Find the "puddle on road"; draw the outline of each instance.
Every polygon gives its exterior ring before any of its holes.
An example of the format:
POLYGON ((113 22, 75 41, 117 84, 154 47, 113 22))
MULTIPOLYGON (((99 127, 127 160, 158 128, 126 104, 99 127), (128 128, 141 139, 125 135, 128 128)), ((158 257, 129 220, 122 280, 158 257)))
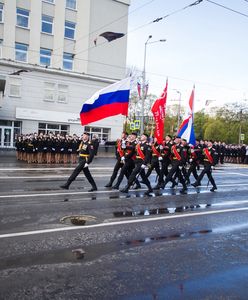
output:
POLYGON ((130 240, 125 242, 125 244, 130 245, 134 245, 136 246, 141 245, 146 243, 157 242, 167 240, 167 241, 175 239, 192 237, 193 236, 198 236, 214 232, 211 230, 213 229, 206 229, 204 230, 194 231, 182 233, 174 233, 170 235, 163 236, 147 237, 143 239, 135 240, 130 240))
POLYGON ((143 209, 135 209, 118 211, 114 211, 113 214, 114 217, 128 217, 147 216, 154 215, 169 214, 173 214, 179 212, 184 212, 197 209, 204 209, 208 208, 212 205, 210 204, 199 204, 195 205, 184 206, 174 207, 163 208, 143 209))
POLYGON ((83 236, 75 247, 46 251, 39 253, 34 253, 22 255, 17 255, 13 257, 4 259, 0 261, 0 270, 10 269, 13 268, 28 267, 36 265, 56 264, 69 263, 81 263, 94 260, 104 255, 108 255, 115 252, 119 252, 127 249, 139 246, 153 242, 161 242, 168 241, 180 238, 185 238, 193 236, 197 237, 212 232, 211 228, 202 230, 182 233, 174 233, 170 235, 164 236, 159 236, 145 237, 144 239, 140 239, 98 244, 94 245, 86 246, 82 245, 83 243, 83 236), (83 258, 79 259, 75 253, 78 249, 82 250, 84 254, 83 258))

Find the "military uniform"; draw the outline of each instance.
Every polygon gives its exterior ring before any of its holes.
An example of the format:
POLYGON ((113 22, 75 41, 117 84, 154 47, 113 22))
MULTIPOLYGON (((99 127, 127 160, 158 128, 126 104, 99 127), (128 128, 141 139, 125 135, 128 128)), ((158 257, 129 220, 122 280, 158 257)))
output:
POLYGON ((124 189, 121 190, 121 192, 127 193, 129 189, 137 178, 138 173, 141 177, 143 182, 148 188, 148 190, 144 193, 149 196, 149 193, 153 192, 150 182, 146 176, 145 172, 145 168, 148 163, 150 162, 151 152, 151 148, 149 144, 145 141, 141 141, 140 143, 136 145, 135 150, 135 167, 132 172, 128 180, 128 182, 124 189))
POLYGON ((118 139, 116 142, 115 151, 117 160, 113 170, 113 172, 110 178, 110 181, 104 186, 107 187, 112 187, 112 185, 117 176, 118 172, 123 166, 123 159, 125 152, 124 154, 124 150, 126 147, 126 136, 121 139, 118 139))
POLYGON ((92 187, 89 191, 89 192, 96 191, 97 187, 95 182, 89 170, 88 165, 92 162, 94 155, 94 150, 93 146, 89 140, 82 140, 79 146, 79 163, 77 167, 76 167, 71 175, 68 179, 66 183, 67 184, 62 185, 61 188, 68 189, 70 185, 76 178, 82 170, 84 174, 91 185, 92 187))
POLYGON ((212 178, 212 167, 214 164, 214 157, 215 149, 214 149, 211 144, 208 148, 204 148, 203 151, 203 160, 204 168, 201 173, 197 179, 195 183, 192 184, 192 186, 196 187, 200 185, 203 178, 206 173, 208 177, 208 178, 212 185, 213 186, 210 191, 215 192, 213 191, 217 189, 213 176, 212 178))
POLYGON ((185 161, 184 153, 183 152, 183 147, 179 144, 181 143, 175 143, 171 148, 171 156, 172 166, 166 178, 163 188, 164 188, 169 181, 172 181, 173 183, 173 187, 175 184, 175 179, 173 179, 174 174, 177 178, 178 177, 179 182, 183 185, 183 189, 179 192, 184 193, 187 189, 187 187, 183 176, 181 170, 185 161))

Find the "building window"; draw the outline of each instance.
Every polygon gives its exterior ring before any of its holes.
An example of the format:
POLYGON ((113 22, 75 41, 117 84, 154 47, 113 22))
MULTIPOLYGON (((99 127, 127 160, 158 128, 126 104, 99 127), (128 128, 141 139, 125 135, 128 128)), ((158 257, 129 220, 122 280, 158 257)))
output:
POLYGON ((16 9, 17 17, 16 25, 21 27, 28 28, 29 24, 29 11, 22 9, 18 8, 16 9))
POLYGON ((43 0, 41 1, 46 2, 54 4, 54 0, 43 0))
POLYGON ((68 53, 64 53, 63 56, 63 69, 68 70, 72 70, 73 68, 73 56, 75 55, 68 53))
POLYGON ((44 15, 42 15, 42 31, 43 33, 47 33, 52 34, 53 30, 53 17, 48 16, 44 15))
POLYGON ((76 10, 76 0, 66 0, 66 8, 72 9, 76 10))
POLYGON ((64 34, 66 38, 74 39, 75 31, 75 26, 76 24, 71 22, 65 21, 65 32, 64 34))
POLYGON ((85 126, 84 130, 90 134, 90 135, 92 139, 93 134, 94 135, 98 136, 99 141, 109 141, 110 135, 110 129, 108 128, 95 127, 85 126))
POLYGON ((51 55, 52 51, 48 49, 41 48, 40 51, 40 63, 41 65, 50 66, 51 60, 51 55))
POLYGON ((4 7, 2 3, 0 3, 0 23, 4 22, 3 21, 3 7, 4 7))
POLYGON ((61 103, 65 103, 67 102, 68 86, 69 85, 59 84, 58 85, 58 96, 57 101, 61 103))
POLYGON ((42 133, 45 134, 49 134, 47 133, 51 132, 56 135, 56 134, 60 134, 64 135, 69 134, 70 127, 69 125, 55 124, 43 123, 39 123, 38 126, 38 134, 42 133))
POLYGON ((21 78, 17 78, 11 77, 9 79, 9 96, 12 97, 21 97, 21 86, 22 82, 21 78))
POLYGON ((44 85, 44 101, 48 101, 52 102, 55 101, 55 83, 45 82, 44 85))
POLYGON ((2 51, 3 41, 4 40, 0 39, 0 58, 2 58, 2 51))
POLYGON ((19 43, 15 43, 15 60, 18 61, 27 62, 27 57, 28 45, 19 43))

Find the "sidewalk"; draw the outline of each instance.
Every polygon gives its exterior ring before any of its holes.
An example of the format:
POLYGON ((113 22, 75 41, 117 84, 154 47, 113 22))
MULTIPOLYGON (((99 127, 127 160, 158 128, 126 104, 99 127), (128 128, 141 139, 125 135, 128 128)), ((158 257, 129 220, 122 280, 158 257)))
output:
MULTIPOLYGON (((74 167, 77 165, 75 164, 38 164, 32 163, 34 164, 29 164, 26 162, 22 161, 18 161, 16 158, 16 151, 11 149, 12 150, 0 150, 0 168, 6 168, 23 167, 27 168, 28 167, 32 168, 41 167, 74 167)), ((92 163, 92 165, 96 165, 94 166, 100 165, 104 165, 108 166, 109 165, 113 165, 115 160, 114 148, 109 148, 107 152, 106 153, 105 148, 99 148, 98 154, 94 159, 92 163)))

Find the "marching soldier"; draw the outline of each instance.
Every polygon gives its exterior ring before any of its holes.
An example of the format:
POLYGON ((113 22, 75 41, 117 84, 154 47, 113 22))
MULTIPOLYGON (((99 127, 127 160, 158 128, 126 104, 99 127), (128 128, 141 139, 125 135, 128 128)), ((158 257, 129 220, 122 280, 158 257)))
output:
MULTIPOLYGON (((121 170, 116 183, 113 187, 115 189, 119 189, 119 187, 125 175, 127 178, 128 179, 129 178, 135 166, 134 162, 135 158, 135 149, 137 144, 136 142, 137 134, 133 132, 127 139, 123 157, 121 159, 123 163, 121 170)), ((136 189, 142 188, 138 180, 136 179, 135 180, 136 185, 135 188, 136 189)))
POLYGON ((112 185, 117 176, 118 172, 123 166, 124 160, 125 160, 124 155, 124 149, 126 149, 126 144, 127 134, 126 132, 122 132, 121 139, 118 139, 116 143, 116 158, 117 160, 113 170, 113 172, 110 178, 110 181, 104 186, 107 187, 112 187, 112 185))
POLYGON ((163 187, 164 188, 169 181, 172 181, 173 182, 173 186, 171 187, 174 187, 176 183, 175 182, 175 177, 173 180, 173 176, 176 175, 178 177, 179 181, 183 186, 183 189, 179 192, 183 194, 186 193, 187 189, 187 187, 183 176, 181 171, 185 160, 183 152, 183 149, 181 145, 181 138, 178 136, 177 136, 174 141, 174 145, 171 147, 172 167, 169 172, 167 176, 164 184, 163 187))
POLYGON ((150 161, 151 152, 151 148, 147 142, 148 136, 145 134, 143 134, 140 139, 140 143, 137 144, 135 150, 135 157, 136 155, 135 162, 135 167, 132 172, 128 180, 128 182, 126 186, 121 191, 121 192, 126 193, 128 193, 129 189, 137 178, 138 177, 136 177, 139 173, 144 183, 148 188, 148 189, 145 193, 145 195, 148 195, 153 192, 150 182, 146 176, 145 171, 145 169, 147 165, 150 161))
POLYGON ((161 184, 163 183, 163 175, 161 171, 162 167, 162 162, 163 158, 162 155, 163 145, 158 143, 156 138, 154 138, 154 143, 151 144, 152 157, 151 160, 151 166, 146 174, 147 178, 149 177, 153 170, 154 168, 157 174, 158 182, 158 184, 153 188, 155 189, 159 189, 161 184))
POLYGON ((85 132, 83 135, 82 140, 79 146, 79 163, 77 167, 76 167, 71 175, 68 179, 66 183, 60 187, 64 189, 69 189, 70 184, 74 181, 81 171, 83 171, 87 179, 91 185, 93 187, 88 191, 91 192, 96 191, 97 187, 95 182, 90 172, 88 167, 91 162, 92 162, 94 155, 94 150, 93 146, 89 140, 89 134, 85 132))
POLYGON ((208 178, 211 183, 213 187, 209 190, 213 193, 216 189, 217 191, 217 187, 211 173, 212 169, 212 167, 214 164, 214 157, 215 149, 211 146, 213 146, 213 143, 210 141, 208 141, 208 147, 203 149, 203 160, 204 168, 201 173, 197 179, 195 183, 192 184, 192 186, 196 187, 200 185, 203 178, 206 173, 208 177, 208 178))

